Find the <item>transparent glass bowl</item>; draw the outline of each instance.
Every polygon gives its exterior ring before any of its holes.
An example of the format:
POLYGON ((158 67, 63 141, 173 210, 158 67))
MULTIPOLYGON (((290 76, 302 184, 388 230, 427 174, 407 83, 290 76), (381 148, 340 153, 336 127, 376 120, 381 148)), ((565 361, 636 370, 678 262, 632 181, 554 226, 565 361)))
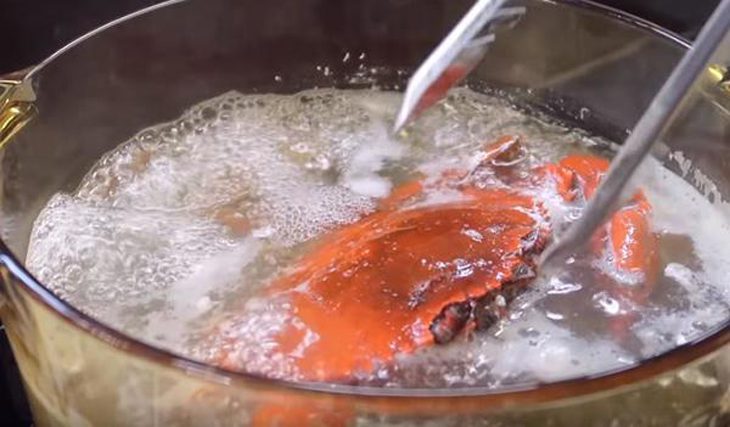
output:
MULTIPOLYGON (((730 416, 730 328, 727 322, 708 336, 626 370, 547 384, 535 384, 497 392, 483 389, 382 389, 314 384, 291 384, 218 369, 146 345, 86 316, 51 293, 24 269, 23 261, 33 220, 52 194, 73 189, 99 157, 142 128, 178 117, 185 108, 226 91, 290 93, 312 87, 378 86, 401 89, 407 75, 470 6, 470 0, 382 0, 364 1, 284 0, 193 0, 170 2, 119 21, 77 41, 32 71, 21 88, 33 88, 36 101, 0 104, 0 117, 38 112, 2 149, 2 173, 0 269, 2 276, 2 315, 30 397, 37 426, 266 425, 277 419, 281 425, 592 425, 726 425, 730 416), (356 60, 342 61, 346 53, 356 60)), ((588 2, 524 0, 529 12, 513 31, 501 33, 482 66, 470 77, 472 87, 504 90, 516 100, 611 139, 622 140, 689 44, 676 36, 643 21, 588 2)), ((723 107, 727 93, 709 91, 697 96, 681 123, 666 136, 656 155, 662 159, 677 149, 717 185, 716 198, 730 194, 730 117, 723 107), (713 144, 697 144, 698 137, 713 144)))

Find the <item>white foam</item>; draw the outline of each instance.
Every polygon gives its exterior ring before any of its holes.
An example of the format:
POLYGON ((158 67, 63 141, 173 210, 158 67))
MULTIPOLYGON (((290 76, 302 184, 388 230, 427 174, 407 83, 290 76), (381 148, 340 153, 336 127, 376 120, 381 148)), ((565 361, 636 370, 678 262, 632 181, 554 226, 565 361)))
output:
POLYGON ((220 301, 213 302, 212 296, 216 291, 234 286, 241 277, 242 271, 249 263, 253 262, 261 249, 261 243, 253 239, 246 239, 225 251, 214 254, 192 267, 189 275, 171 284, 167 291, 170 303, 166 309, 149 313, 149 322, 144 334, 153 337, 155 342, 173 349, 180 348, 176 344, 184 340, 192 328, 191 324, 197 319, 205 315, 216 306, 220 306, 220 301))
POLYGON ((450 346, 431 348, 414 356, 399 358, 394 384, 415 380, 412 376, 420 376, 419 381, 433 387, 484 385, 496 387, 518 383, 527 379, 543 381, 557 381, 607 369, 613 369, 629 365, 636 361, 631 355, 609 340, 599 338, 577 337, 575 333, 550 319, 540 310, 528 304, 519 311, 515 319, 496 331, 473 340, 450 346))
POLYGON ((713 204, 688 183, 659 165, 657 161, 652 160, 655 166, 649 169, 653 172, 644 184, 646 194, 653 207, 653 219, 655 228, 664 233, 691 236, 695 256, 701 265, 699 269, 689 265, 669 262, 663 273, 684 288, 683 298, 688 308, 666 307, 657 307, 636 326, 636 331, 646 344, 643 352, 647 355, 656 355, 676 345, 698 337, 707 330, 730 316, 730 283, 726 280, 730 275, 727 241, 730 236, 730 225, 722 209, 723 203, 718 196, 713 204), (662 335, 661 340, 656 337, 662 335))
POLYGON ((342 176, 343 186, 358 194, 378 198, 382 198, 388 195, 392 188, 392 183, 386 178, 380 175, 381 170, 385 167, 386 163, 398 160, 403 156, 404 146, 391 138, 383 122, 376 122, 373 134, 373 140, 360 146, 352 155, 342 176))
POLYGON ((169 306, 178 304, 173 288, 175 283, 192 274, 196 265, 211 257, 224 253, 236 247, 237 243, 228 237, 226 231, 221 225, 182 213, 164 213, 153 211, 138 211, 99 206, 67 195, 56 195, 36 221, 28 254, 27 263, 32 272, 57 293, 89 313, 137 334, 145 334, 151 314, 157 311, 167 311, 169 306))

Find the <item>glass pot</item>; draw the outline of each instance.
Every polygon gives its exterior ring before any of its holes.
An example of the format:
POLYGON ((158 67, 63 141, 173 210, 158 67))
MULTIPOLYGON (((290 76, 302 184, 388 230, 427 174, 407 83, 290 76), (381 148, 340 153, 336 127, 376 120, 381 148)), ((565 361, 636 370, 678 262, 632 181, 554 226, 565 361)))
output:
MULTIPOLYGON (((3 81, 0 107, 2 243, 0 247, 1 311, 38 426, 119 426, 348 425, 571 425, 587 426, 648 425, 728 425, 730 421, 730 328, 727 321, 706 336, 628 369, 548 384, 534 384, 497 392, 478 388, 446 390, 381 389, 274 381, 212 367, 151 347, 85 315, 49 291, 23 267, 32 221, 54 192, 72 190, 100 156, 144 127, 177 118, 187 107, 226 91, 290 93, 315 86, 371 86, 401 89, 405 78, 472 3, 467 0, 377 0, 367 1, 285 0, 191 0, 168 2, 114 22, 73 43, 17 81, 3 81)), ((535 107, 601 136, 622 140, 689 44, 678 37, 649 23, 588 2, 521 0, 529 11, 512 31, 503 32, 469 82, 476 89, 501 90, 519 104, 535 107)), ((723 85, 711 85, 699 95, 655 154, 695 186, 707 185, 695 180, 692 171, 670 161, 677 150, 717 186, 704 192, 719 202, 730 194, 730 119, 723 85), (713 144, 696 143, 699 137, 713 144)), ((723 68, 706 78, 721 80, 723 68)))

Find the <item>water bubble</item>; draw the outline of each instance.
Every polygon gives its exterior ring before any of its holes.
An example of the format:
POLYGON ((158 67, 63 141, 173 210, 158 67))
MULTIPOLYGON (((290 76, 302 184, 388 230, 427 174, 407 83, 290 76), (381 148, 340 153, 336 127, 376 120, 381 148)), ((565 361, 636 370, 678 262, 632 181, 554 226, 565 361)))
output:
POLYGON ((596 293, 592 298, 596 305, 596 307, 600 309, 605 313, 610 316, 615 316, 621 313, 621 305, 619 301, 609 295, 605 292, 596 293))
POLYGON ((551 295, 560 295, 567 294, 579 291, 583 288, 581 284, 577 283, 571 283, 562 281, 560 278, 554 277, 549 281, 550 287, 547 293, 551 295))

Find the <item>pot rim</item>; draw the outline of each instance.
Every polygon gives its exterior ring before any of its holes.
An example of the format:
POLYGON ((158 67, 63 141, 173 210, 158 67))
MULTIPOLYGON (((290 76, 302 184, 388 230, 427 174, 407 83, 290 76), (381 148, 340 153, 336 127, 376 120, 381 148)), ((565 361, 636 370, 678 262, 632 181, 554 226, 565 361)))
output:
MULTIPOLYGON (((630 366, 552 382, 535 383, 491 389, 486 387, 467 387, 447 389, 415 388, 386 388, 278 380, 255 374, 225 369, 194 360, 145 343, 85 314, 53 293, 32 275, 8 248, 4 241, 0 238, 0 267, 4 270, 3 278, 6 287, 18 285, 30 293, 33 298, 74 327, 133 357, 138 357, 179 371, 184 374, 228 385, 238 384, 256 388, 321 393, 367 398, 383 397, 421 400, 425 398, 465 398, 492 399, 513 404, 529 402, 548 402, 631 385, 670 371, 707 356, 730 342, 730 318, 716 326, 711 333, 630 366)), ((550 4, 563 4, 603 15, 654 35, 686 50, 692 44, 681 36, 653 23, 616 9, 587 0, 536 0, 550 4)), ((29 81, 47 65, 86 40, 121 23, 160 9, 189 1, 185 0, 168 0, 112 21, 87 33, 63 47, 36 66, 22 80, 29 81)))

